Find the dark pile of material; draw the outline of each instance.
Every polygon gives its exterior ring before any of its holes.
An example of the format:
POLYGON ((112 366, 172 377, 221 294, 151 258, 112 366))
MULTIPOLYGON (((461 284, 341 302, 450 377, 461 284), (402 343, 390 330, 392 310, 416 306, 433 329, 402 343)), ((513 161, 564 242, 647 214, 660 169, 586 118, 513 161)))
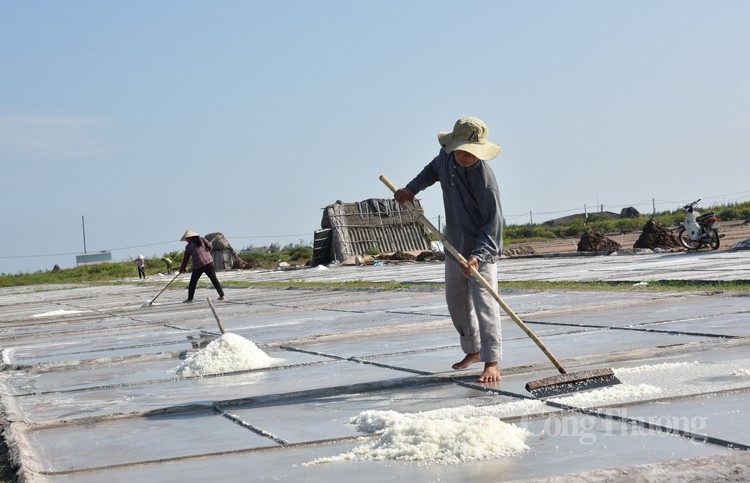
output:
POLYGON ((401 251, 396 252, 391 254, 382 254, 376 257, 376 258, 380 260, 409 261, 415 261, 417 257, 413 254, 401 251))
POLYGON ((529 255, 534 255, 536 252, 531 246, 527 245, 523 245, 519 246, 512 246, 507 248, 503 250, 503 254, 508 257, 520 256, 529 255))
POLYGON ((424 251, 417 255, 416 260, 420 262, 437 261, 445 261, 445 253, 438 251, 424 251))
POLYGON ((577 251, 582 252, 614 252, 622 248, 620 244, 615 241, 610 239, 598 232, 591 230, 586 230, 586 232, 582 235, 578 245, 577 251))
POLYGON ((656 249, 654 248, 669 249, 681 246, 677 237, 672 231, 667 229, 659 223, 651 219, 644 225, 643 230, 639 238, 632 247, 635 248, 641 248, 656 249))
POLYGON ((423 251, 415 255, 414 252, 397 251, 393 253, 382 253, 374 258, 378 260, 389 261, 415 261, 419 262, 440 261, 445 261, 445 254, 439 251, 423 251))

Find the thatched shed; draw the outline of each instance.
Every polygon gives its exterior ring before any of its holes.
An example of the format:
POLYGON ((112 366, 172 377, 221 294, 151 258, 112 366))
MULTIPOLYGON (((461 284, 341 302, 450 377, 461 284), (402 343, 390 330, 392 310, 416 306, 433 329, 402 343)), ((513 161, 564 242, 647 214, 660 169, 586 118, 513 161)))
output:
MULTIPOLYGON (((314 237, 313 265, 327 264, 333 261, 343 261, 352 256, 363 255, 373 252, 384 253, 403 251, 421 251, 430 250, 431 246, 429 234, 417 217, 392 199, 370 199, 358 202, 346 203, 339 201, 324 208, 321 229, 316 231, 314 237)), ((415 199, 416 207, 422 212, 421 204, 415 199)))
POLYGON ((237 254, 223 234, 219 232, 206 234, 205 238, 212 244, 213 248, 212 252, 214 259, 214 266, 216 270, 227 270, 235 268, 244 268, 245 263, 237 254))

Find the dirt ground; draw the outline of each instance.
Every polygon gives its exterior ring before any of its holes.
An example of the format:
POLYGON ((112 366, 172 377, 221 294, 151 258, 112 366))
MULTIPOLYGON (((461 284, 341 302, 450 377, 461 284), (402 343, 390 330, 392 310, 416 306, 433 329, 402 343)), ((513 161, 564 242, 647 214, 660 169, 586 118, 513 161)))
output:
MULTIPOLYGON (((739 220, 741 221, 722 222, 719 226, 719 232, 722 237, 719 250, 729 250, 737 243, 745 240, 750 239, 750 222, 739 220)), ((577 244, 581 238, 578 237, 565 238, 548 241, 520 244, 517 246, 529 246, 534 250, 534 254, 539 255, 574 253, 577 251, 577 244)), ((634 252, 633 246, 641 234, 641 232, 632 232, 624 234, 604 234, 609 238, 619 243, 623 247, 622 252, 634 252)), ((675 252, 681 250, 680 248, 674 248, 675 252)), ((644 225, 648 219, 644 217, 644 225)))

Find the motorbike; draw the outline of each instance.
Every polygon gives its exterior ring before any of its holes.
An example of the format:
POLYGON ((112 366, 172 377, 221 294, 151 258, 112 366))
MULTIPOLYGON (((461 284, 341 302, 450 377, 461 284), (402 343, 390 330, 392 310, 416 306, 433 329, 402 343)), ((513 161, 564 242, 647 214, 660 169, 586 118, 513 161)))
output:
POLYGON ((700 199, 681 207, 685 214, 685 221, 678 224, 678 238, 681 245, 687 249, 694 250, 707 246, 716 251, 720 245, 720 235, 718 229, 719 219, 713 211, 702 215, 694 209, 700 199))

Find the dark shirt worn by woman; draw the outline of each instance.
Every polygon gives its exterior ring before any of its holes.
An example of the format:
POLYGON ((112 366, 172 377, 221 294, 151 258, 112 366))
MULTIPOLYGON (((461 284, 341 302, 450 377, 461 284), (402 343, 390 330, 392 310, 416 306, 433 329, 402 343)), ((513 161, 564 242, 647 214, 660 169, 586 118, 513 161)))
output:
POLYGON ((212 244, 204 238, 199 238, 197 242, 192 241, 188 243, 185 249, 183 260, 180 270, 184 271, 186 268, 191 255, 193 259, 192 265, 194 269, 198 269, 214 263, 212 252, 212 244))

